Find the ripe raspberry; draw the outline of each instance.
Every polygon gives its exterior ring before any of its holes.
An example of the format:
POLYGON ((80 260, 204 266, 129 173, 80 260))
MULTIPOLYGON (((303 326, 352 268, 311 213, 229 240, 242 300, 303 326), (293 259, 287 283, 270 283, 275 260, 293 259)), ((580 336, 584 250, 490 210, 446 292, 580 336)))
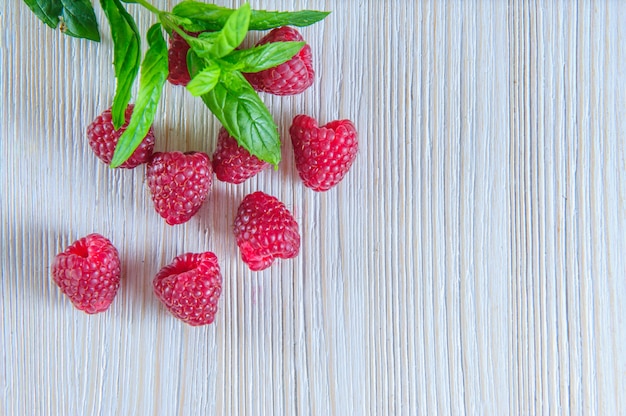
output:
POLYGON ((192 152, 184 153, 177 151, 175 152, 155 153, 147 168, 147 181, 156 210, 166 221, 170 225, 180 224, 189 220, 200 208, 210 191, 212 183, 212 168, 208 155, 201 152, 192 152))
MULTIPOLYGON (((112 121, 111 108, 107 109, 94 120, 87 128, 87 135, 89 140, 89 144, 97 157, 107 164, 111 162, 119 138, 126 129, 133 111, 134 105, 130 104, 125 111, 125 122, 119 130, 115 130, 112 121)), ((147 162, 152 155, 155 141, 154 133, 151 126, 148 133, 138 147, 129 158, 119 167, 130 169, 147 162)))
MULTIPOLYGON (((168 58, 168 70, 169 68, 168 81, 172 84, 186 86, 190 81, 190 76, 187 64, 187 55, 190 48, 189 44, 175 31, 172 31, 172 35, 169 39, 168 58)), ((192 36, 197 37, 199 33, 187 33, 192 36)))
POLYGON ((212 252, 198 253, 186 253, 175 258, 171 264, 162 268, 153 280, 154 293, 174 316, 193 326, 207 325, 214 321, 221 289, 222 278, 217 258, 212 252))
POLYGON ((295 257, 299 253, 300 243, 300 237, 297 223, 284 204, 274 197, 258 191, 246 196, 241 203, 238 209, 234 224, 234 234, 244 262, 255 272, 269 267, 275 258, 281 258, 286 259, 295 257))
MULTIPOLYGON (((269 93, 281 96, 298 94, 302 92, 312 85, 314 80, 314 72, 312 64, 312 55, 310 46, 307 44, 293 57, 288 61, 275 67, 255 73, 249 73, 243 74, 255 90, 269 93)), ((287 41, 304 41, 301 35, 296 29, 286 26, 274 29, 257 43, 257 46, 272 42, 287 41)))
POLYGON ((358 149, 358 141, 356 129, 352 122, 348 120, 339 120, 330 122, 324 126, 318 127, 317 121, 307 115, 297 115, 294 119, 290 131, 295 157, 296 168, 305 186, 317 191, 326 191, 340 182, 348 171, 355 159, 358 149))
POLYGON ((212 158, 213 169, 218 179, 224 182, 235 184, 239 184, 254 176, 270 164, 265 162, 250 154, 247 150, 240 146, 234 138, 228 134, 225 128, 222 127, 219 132, 217 146, 212 158))
POLYGON ((53 280, 68 297, 76 308, 89 314, 93 314, 105 311, 111 304, 118 290, 120 283, 120 262, 117 250, 106 237, 93 233, 76 241, 63 252, 57 255, 51 267, 53 280))

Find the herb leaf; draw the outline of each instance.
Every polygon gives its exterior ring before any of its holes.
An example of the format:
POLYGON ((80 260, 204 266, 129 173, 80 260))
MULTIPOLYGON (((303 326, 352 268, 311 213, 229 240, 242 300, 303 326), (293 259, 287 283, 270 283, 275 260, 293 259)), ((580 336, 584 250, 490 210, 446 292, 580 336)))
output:
MULTIPOLYGON (((216 31, 221 29, 225 25, 227 20, 235 10, 192 0, 187 0, 178 4, 172 10, 172 14, 189 19, 192 23, 184 26, 186 30, 197 32, 200 31, 216 31)), ((330 12, 326 12, 309 10, 305 10, 294 12, 281 12, 258 10, 252 10, 250 19, 249 30, 267 30, 283 26, 293 26, 304 27, 323 20, 330 12)))
POLYGON ((262 71, 279 65, 289 60, 299 52, 304 46, 306 42, 274 42, 258 46, 249 49, 237 50, 222 58, 225 61, 229 63, 236 69, 245 73, 252 73, 262 71))
MULTIPOLYGON (((241 74, 237 71, 222 71, 218 82, 211 91, 201 96, 202 100, 217 118, 230 135, 234 137, 241 146, 260 159, 277 166, 281 157, 281 145, 278 130, 268 110, 256 92, 241 74)), ((199 71, 203 60, 190 50, 190 70, 193 78, 199 71)))
POLYGON ((193 50, 197 53, 199 57, 208 58, 211 56, 211 50, 212 50, 214 41, 218 34, 218 32, 202 32, 199 36, 195 37, 190 35, 185 34, 183 37, 193 50))
POLYGON ((251 30, 267 30, 283 26, 290 26, 303 27, 311 25, 322 20, 331 13, 311 10, 305 10, 294 12, 282 12, 258 10, 260 11, 254 11, 251 18, 250 27, 251 30))
POLYGON ((50 27, 54 29, 59 25, 59 17, 61 14, 63 6, 60 1, 40 0, 23 0, 37 17, 50 27))
POLYGON ((110 24, 114 48, 114 65, 116 80, 117 78, 116 90, 112 106, 112 120, 115 129, 119 129, 125 122, 125 111, 131 97, 131 90, 139 69, 141 60, 140 44, 141 39, 133 17, 129 14, 122 5, 119 0, 100 0, 101 5, 110 24))
POLYGON ((248 27, 250 20, 250 7, 248 3, 246 3, 231 14, 227 20, 224 26, 214 39, 211 51, 211 55, 217 58, 223 57, 234 50, 244 39, 248 31, 248 27))
POLYGON ((173 8, 171 12, 176 16, 189 19, 192 23, 184 26, 186 30, 195 32, 206 31, 217 31, 223 28, 229 16, 235 10, 211 4, 198 2, 196 1, 188 0, 180 3, 173 8))
POLYGON ((62 22, 61 28, 62 32, 70 36, 87 39, 95 41, 100 41, 99 30, 92 4, 89 0, 24 0, 27 5, 39 19, 52 28, 55 28, 62 22))
POLYGON ((220 65, 213 63, 196 74, 186 86, 187 90, 194 96, 200 96, 205 94, 212 90, 218 83, 221 72, 220 65))
POLYGON ((89 0, 61 0, 63 7, 61 17, 65 25, 65 33, 74 37, 83 38, 96 41, 100 41, 100 37, 97 23, 93 7, 89 0))
POLYGON ((168 63, 167 46, 161 31, 161 26, 158 22, 148 29, 147 38, 149 46, 141 66, 141 75, 138 95, 128 127, 120 137, 110 166, 116 168, 129 158, 141 142, 151 127, 166 79, 168 75, 168 63))

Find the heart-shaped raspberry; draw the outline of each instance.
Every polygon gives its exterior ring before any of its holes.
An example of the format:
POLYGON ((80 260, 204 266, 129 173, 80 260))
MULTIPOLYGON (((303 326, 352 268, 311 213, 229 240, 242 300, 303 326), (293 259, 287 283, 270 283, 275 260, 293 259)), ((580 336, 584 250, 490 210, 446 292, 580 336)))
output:
POLYGON ((336 185, 343 179, 355 160, 358 149, 358 138, 354 124, 349 120, 337 120, 320 127, 315 119, 306 115, 297 115, 294 119, 289 131, 291 136, 295 158, 296 168, 305 186, 317 191, 325 191, 336 185))

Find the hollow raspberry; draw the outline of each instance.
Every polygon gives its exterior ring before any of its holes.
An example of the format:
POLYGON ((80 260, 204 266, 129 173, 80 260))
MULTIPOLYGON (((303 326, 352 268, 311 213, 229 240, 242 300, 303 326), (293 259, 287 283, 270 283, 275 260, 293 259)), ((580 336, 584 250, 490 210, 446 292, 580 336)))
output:
POLYGON ((52 279, 68 297, 76 308, 89 314, 102 312, 108 309, 118 291, 120 283, 120 263, 118 251, 109 240, 101 235, 93 233, 76 241, 63 252, 56 256, 51 268, 52 279))
POLYGON ((156 210, 166 221, 170 225, 180 224, 189 220, 197 213, 210 191, 212 183, 212 168, 208 155, 201 152, 192 152, 184 153, 177 151, 173 152, 158 152, 154 154, 152 159, 148 164, 146 173, 147 181, 156 210))
POLYGON ((259 191, 245 196, 238 209, 234 224, 234 232, 237 244, 241 252, 242 260, 254 271, 266 269, 272 264, 275 258, 289 259, 298 255, 300 246, 300 236, 297 223, 292 215, 287 209, 284 204, 274 197, 259 191))
POLYGON ((206 252, 202 253, 187 253, 176 257, 173 262, 160 270, 153 280, 154 293, 158 298, 174 316, 193 326, 207 325, 213 322, 217 311, 219 297, 221 293, 222 278, 217 258, 214 253, 206 252))
POLYGON ((358 138, 354 124, 348 120, 341 120, 333 121, 319 128, 317 121, 306 115, 297 115, 294 119, 289 131, 292 141, 296 168, 305 186, 317 191, 326 191, 339 183, 344 177, 355 160, 358 149, 358 138))
MULTIPOLYGON (((96 118, 87 128, 87 134, 90 146, 97 157, 105 163, 109 164, 113 157, 119 138, 126 129, 133 111, 135 105, 129 104, 125 111, 125 123, 116 131, 113 125, 111 112, 111 108, 107 109, 96 118)), ((134 152, 120 167, 130 169, 147 162, 150 158, 153 152, 155 139, 153 130, 151 126, 148 133, 134 152)))
MULTIPOLYGON (((312 64, 312 55, 310 46, 307 43, 297 54, 288 61, 273 68, 268 69, 255 73, 249 73, 243 74, 255 90, 269 93, 281 96, 298 94, 302 92, 312 85, 314 81, 314 70, 312 64)), ((287 26, 283 26, 272 30, 256 44, 257 46, 272 42, 289 41, 303 41, 301 34, 295 29, 287 26)))
POLYGON ((221 181, 235 184, 239 184, 254 176, 267 167, 269 163, 265 162, 250 154, 247 150, 240 146, 234 138, 222 127, 219 133, 216 149, 213 154, 212 165, 217 178, 221 181))

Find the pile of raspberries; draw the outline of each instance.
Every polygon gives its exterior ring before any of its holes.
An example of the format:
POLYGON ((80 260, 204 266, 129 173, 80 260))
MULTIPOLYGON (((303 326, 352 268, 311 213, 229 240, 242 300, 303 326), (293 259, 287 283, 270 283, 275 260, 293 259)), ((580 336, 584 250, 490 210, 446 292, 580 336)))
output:
MULTIPOLYGON (((156 212, 170 225, 186 223, 197 213, 211 191, 213 175, 222 182, 240 184, 270 166, 248 152, 222 127, 219 132, 216 148, 211 156, 203 152, 153 152, 155 139, 152 127, 132 156, 119 167, 130 169, 147 162, 146 180, 156 212)), ((109 308, 120 286, 120 257, 117 249, 105 236, 90 234, 78 240, 55 257, 51 270, 53 280, 76 308, 90 314, 102 312, 109 308)), ((355 159, 358 148, 357 131, 350 120, 335 120, 320 127, 315 119, 307 115, 297 115, 289 128, 297 171, 305 186, 317 192, 327 191, 343 179, 355 159)), ((288 208, 275 197, 257 190, 244 197, 238 208, 233 226, 233 232, 243 261, 253 272, 269 268, 276 258, 289 259, 299 255, 300 237, 297 223, 288 208)), ((216 255, 212 252, 181 254, 157 273, 153 281, 154 294, 174 316, 194 327, 214 322, 223 279, 216 255)), ((244 76, 257 91, 281 96, 299 94, 312 85, 314 77, 310 45, 306 44, 292 59, 276 67, 244 76)), ((134 107, 129 104, 125 114, 126 122, 118 131, 113 126, 110 108, 103 112, 87 127, 89 144, 96 156, 108 165, 111 161, 118 139, 126 128, 134 107)), ((190 80, 186 59, 189 46, 175 31, 169 39, 169 83, 185 86, 190 80)), ((272 30, 256 44, 281 41, 303 41, 298 30, 286 26, 272 30)))

